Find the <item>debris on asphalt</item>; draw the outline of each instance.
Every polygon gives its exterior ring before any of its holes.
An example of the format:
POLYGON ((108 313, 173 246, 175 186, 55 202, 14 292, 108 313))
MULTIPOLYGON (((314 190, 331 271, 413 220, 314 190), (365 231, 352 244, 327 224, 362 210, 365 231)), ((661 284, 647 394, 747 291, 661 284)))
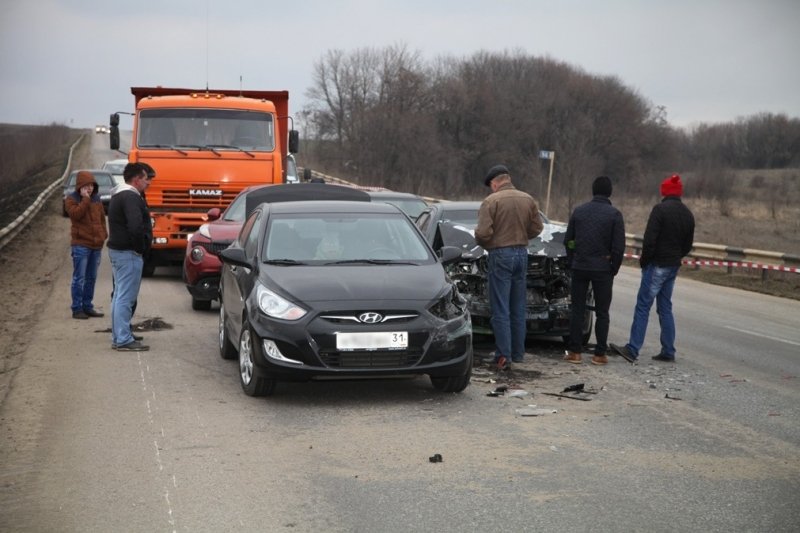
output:
POLYGON ((554 393, 542 392, 541 394, 558 397, 561 398, 565 398, 583 401, 591 401, 591 398, 564 394, 558 393, 554 393))
POLYGON ((529 405, 523 408, 519 408, 514 411, 521 416, 530 416, 532 417, 549 415, 550 414, 555 414, 558 412, 556 409, 548 408, 539 408, 535 405, 529 405))
POLYGON ((430 457, 429 458, 429 462, 434 463, 439 463, 443 462, 443 460, 442 455, 437 453, 430 457))
POLYGON ((682 400, 682 398, 673 396, 671 396, 667 393, 665 396, 666 399, 677 400, 682 400))
POLYGON ((508 389, 508 385, 498 385, 494 390, 487 393, 486 395, 492 397, 494 397, 503 396, 508 389))
POLYGON ((573 392, 583 392, 584 390, 585 384, 583 383, 578 383, 580 384, 571 385, 566 387, 561 391, 562 393, 573 392))
POLYGON ((514 389, 510 391, 509 390, 507 395, 508 397, 517 398, 521 398, 526 396, 530 393, 529 392, 521 389, 514 389))

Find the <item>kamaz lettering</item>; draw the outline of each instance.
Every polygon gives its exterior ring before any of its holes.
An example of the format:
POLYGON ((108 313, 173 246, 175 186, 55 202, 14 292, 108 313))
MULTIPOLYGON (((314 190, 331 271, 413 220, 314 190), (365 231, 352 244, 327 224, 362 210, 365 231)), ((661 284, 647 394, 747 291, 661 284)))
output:
POLYGON ((189 189, 189 195, 193 197, 195 196, 212 197, 220 197, 223 195, 223 191, 220 189, 189 189))

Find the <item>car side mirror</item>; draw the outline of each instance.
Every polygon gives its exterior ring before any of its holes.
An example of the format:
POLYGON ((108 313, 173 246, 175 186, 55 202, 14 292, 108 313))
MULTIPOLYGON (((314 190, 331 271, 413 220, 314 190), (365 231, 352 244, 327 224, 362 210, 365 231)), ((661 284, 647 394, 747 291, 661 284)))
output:
POLYGON ((461 248, 452 246, 444 246, 438 251, 438 255, 441 263, 445 265, 450 264, 462 258, 462 252, 461 248))
POLYGON ((218 256, 223 263, 253 269, 253 265, 247 258, 243 249, 236 247, 230 247, 221 251, 218 256))
POLYGON ((221 209, 216 207, 211 209, 207 212, 206 216, 208 221, 213 221, 219 219, 221 215, 221 209))

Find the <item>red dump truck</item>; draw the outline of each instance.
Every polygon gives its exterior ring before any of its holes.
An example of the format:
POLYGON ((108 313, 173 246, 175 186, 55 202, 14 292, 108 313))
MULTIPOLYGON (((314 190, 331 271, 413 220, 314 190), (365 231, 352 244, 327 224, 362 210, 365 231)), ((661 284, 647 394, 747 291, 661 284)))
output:
MULTIPOLYGON (((152 275, 157 265, 180 264, 183 258, 188 236, 207 221, 206 212, 213 207, 224 209, 241 190, 251 185, 284 183, 287 155, 297 152, 299 141, 298 132, 289 128, 288 91, 218 90, 200 90, 158 87, 131 87, 135 100, 132 141, 128 158, 130 162, 144 162, 154 168, 156 176, 145 193, 153 222, 153 243, 151 255, 145 259, 144 276, 152 275)), ((119 112, 111 115, 110 147, 119 151, 119 112)))

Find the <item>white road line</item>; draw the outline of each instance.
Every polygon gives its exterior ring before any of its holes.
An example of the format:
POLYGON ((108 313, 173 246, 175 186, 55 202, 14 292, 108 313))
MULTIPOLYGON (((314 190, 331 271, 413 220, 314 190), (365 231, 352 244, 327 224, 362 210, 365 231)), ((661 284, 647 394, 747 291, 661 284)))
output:
POLYGON ((766 335, 751 331, 733 327, 729 326, 723 326, 727 329, 760 337, 785 343, 793 345, 800 346, 800 343, 789 340, 783 339, 776 337, 766 335))

